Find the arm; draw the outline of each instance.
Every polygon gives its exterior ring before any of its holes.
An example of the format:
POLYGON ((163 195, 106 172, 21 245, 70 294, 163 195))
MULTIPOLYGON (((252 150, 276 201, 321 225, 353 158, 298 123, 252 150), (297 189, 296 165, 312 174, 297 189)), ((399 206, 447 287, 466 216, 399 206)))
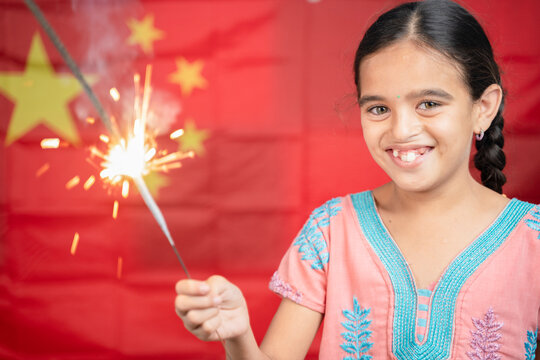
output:
POLYGON ((269 360, 303 359, 305 356, 322 320, 322 314, 316 312, 299 305, 287 299, 282 301, 271 324, 260 349, 258 346, 250 326, 246 303, 240 289, 223 278, 214 276, 203 282, 192 280, 185 280, 178 282, 176 287, 178 295, 175 302, 176 312, 183 321, 186 328, 201 340, 212 341, 221 339, 225 341, 225 347, 230 359, 269 360))
POLYGON ((312 310, 285 298, 281 303, 272 321, 261 345, 261 350, 271 358, 275 360, 304 359, 323 319, 323 314, 312 310))

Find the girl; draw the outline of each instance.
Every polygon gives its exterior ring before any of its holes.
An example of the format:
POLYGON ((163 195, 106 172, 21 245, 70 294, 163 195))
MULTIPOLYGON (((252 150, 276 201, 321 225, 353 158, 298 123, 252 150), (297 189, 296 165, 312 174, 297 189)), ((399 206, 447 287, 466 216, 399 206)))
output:
POLYGON ((448 0, 428 0, 401 5, 382 15, 367 31, 357 50, 354 67, 364 138, 374 160, 391 177, 391 182, 373 190, 336 198, 315 209, 286 254, 271 281, 270 288, 282 296, 283 300, 259 349, 250 328, 247 306, 240 290, 222 277, 214 276, 205 281, 184 280, 177 283, 176 309, 186 328, 202 340, 224 340, 228 355, 233 359, 303 359, 324 316, 320 355, 321 359, 535 359, 540 301, 540 284, 536 269, 536 259, 540 258, 540 207, 501 195, 505 177, 502 172, 505 162, 503 150, 503 92, 498 68, 488 39, 475 18, 459 5, 448 0), (469 157, 473 140, 476 144, 475 166, 480 170, 482 185, 474 180, 469 169, 469 157))

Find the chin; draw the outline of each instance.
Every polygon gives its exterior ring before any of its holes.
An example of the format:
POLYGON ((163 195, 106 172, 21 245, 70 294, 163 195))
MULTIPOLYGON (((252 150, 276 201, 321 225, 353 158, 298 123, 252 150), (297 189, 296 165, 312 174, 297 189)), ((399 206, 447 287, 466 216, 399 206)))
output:
POLYGON ((424 178, 420 179, 416 176, 413 178, 408 178, 398 177, 392 178, 393 184, 394 182, 395 187, 403 191, 415 193, 423 193, 431 191, 437 188, 437 184, 433 181, 424 178))

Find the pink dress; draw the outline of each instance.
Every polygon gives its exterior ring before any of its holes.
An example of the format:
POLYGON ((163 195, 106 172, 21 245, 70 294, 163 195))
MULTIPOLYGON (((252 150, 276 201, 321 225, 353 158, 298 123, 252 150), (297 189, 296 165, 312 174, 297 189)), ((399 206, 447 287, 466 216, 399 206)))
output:
POLYGON ((540 304, 540 207, 513 198, 494 222, 476 239, 454 259, 432 289, 417 289, 411 271, 399 249, 380 220, 371 191, 333 199, 315 209, 282 260, 270 283, 270 289, 277 293, 313 310, 324 314, 323 331, 320 352, 320 359, 404 359, 466 359, 481 360, 512 359, 534 359, 540 304))

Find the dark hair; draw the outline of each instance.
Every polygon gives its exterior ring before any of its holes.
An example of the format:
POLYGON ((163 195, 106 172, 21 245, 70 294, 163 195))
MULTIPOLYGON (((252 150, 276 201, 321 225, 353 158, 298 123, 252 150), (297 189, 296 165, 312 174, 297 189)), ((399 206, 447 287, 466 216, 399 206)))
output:
MULTIPOLYGON (((359 66, 363 58, 379 50, 403 39, 410 39, 434 49, 455 62, 460 68, 464 81, 468 87, 473 100, 478 100, 489 85, 496 84, 502 87, 499 68, 494 58, 492 47, 483 29, 476 19, 466 10, 455 2, 448 0, 428 0, 420 2, 409 2, 396 7, 380 16, 367 30, 357 50, 354 63, 355 85, 360 96, 359 66)), ((502 114, 504 105, 504 95, 499 108, 490 128, 486 129, 482 141, 476 140, 477 152, 474 157, 474 165, 480 170, 482 184, 502 194, 502 187, 507 180, 502 171, 506 162, 503 150, 504 140, 502 132, 504 122, 502 114)))

